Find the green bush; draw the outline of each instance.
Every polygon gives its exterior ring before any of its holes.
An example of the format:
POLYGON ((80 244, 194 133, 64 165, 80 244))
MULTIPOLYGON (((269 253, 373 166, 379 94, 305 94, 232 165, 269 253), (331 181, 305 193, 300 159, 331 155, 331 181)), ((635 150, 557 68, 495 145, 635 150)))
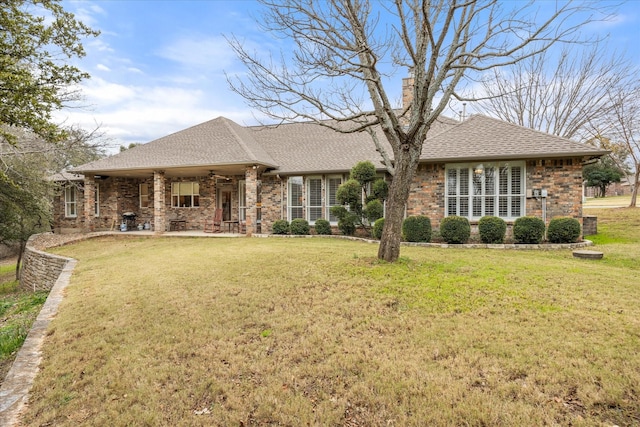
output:
POLYGON ((412 242, 430 242, 432 235, 432 229, 430 219, 425 216, 420 215, 418 216, 410 216, 405 219, 402 224, 402 234, 405 241, 412 242))
POLYGON ((354 235, 356 230, 356 226, 357 216, 353 215, 354 214, 349 214, 339 219, 338 224, 338 229, 345 235, 349 236, 354 235))
POLYGON ((372 233, 374 238, 379 240, 381 238, 384 225, 384 218, 380 218, 375 221, 375 222, 373 226, 372 233))
POLYGON ((482 242, 488 244, 500 244, 504 242, 507 227, 505 221, 501 218, 493 216, 484 216, 479 220, 478 227, 479 234, 482 242))
POLYGON ((369 222, 371 224, 382 217, 384 213, 384 209, 383 205, 381 201, 377 199, 373 199, 366 204, 365 213, 366 218, 369 222))
POLYGON ((273 223, 272 228, 272 233, 275 234, 281 235, 288 234, 290 229, 290 226, 288 221, 283 219, 281 220, 277 220, 273 223))
POLYGON ((301 218, 297 218, 292 220, 290 226, 290 230, 291 234, 296 235, 308 235, 310 230, 309 224, 307 220, 301 218))
POLYGON ((537 217, 527 216, 523 217, 517 218, 514 224, 513 231, 514 240, 516 243, 527 244, 537 244, 541 242, 543 238, 545 230, 545 225, 543 220, 537 217))
POLYGON ((557 217, 550 220, 547 232, 547 239, 552 243, 571 243, 576 242, 580 235, 581 231, 580 223, 577 219, 568 217, 557 217))
POLYGON ((466 218, 458 216, 448 216, 443 219, 440 225, 440 235, 445 242, 452 244, 462 244, 467 242, 470 236, 471 229, 469 222, 466 218))
POLYGON ((315 227, 314 225, 315 230, 318 235, 331 235, 332 233, 330 222, 324 219, 319 219, 315 221, 315 227))

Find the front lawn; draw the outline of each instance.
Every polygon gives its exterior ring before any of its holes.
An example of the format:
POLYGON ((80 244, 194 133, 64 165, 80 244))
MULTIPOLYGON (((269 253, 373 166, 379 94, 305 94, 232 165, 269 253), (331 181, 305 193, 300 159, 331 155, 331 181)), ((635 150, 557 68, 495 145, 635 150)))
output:
POLYGON ((574 259, 570 250, 552 251, 480 250, 403 247, 400 262, 389 264, 376 261, 377 245, 332 239, 267 239, 141 238, 117 236, 57 248, 55 252, 80 260, 45 343, 43 362, 22 421, 25 425, 168 426, 313 425, 332 426, 570 425, 581 426, 640 424, 640 285, 640 210, 604 209, 587 213, 598 215, 603 261, 574 259))

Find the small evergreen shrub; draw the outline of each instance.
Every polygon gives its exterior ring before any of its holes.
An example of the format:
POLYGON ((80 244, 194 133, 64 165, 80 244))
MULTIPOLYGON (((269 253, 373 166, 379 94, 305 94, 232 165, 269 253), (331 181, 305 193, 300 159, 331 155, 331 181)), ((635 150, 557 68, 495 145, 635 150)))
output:
POLYGON ((581 231, 580 223, 577 219, 568 217, 558 217, 551 219, 547 231, 547 239, 552 243, 572 243, 576 242, 580 235, 581 231))
POLYGON ((301 218, 297 218, 292 220, 290 226, 290 230, 291 234, 296 235, 308 235, 310 230, 309 224, 307 220, 301 218))
POLYGON ((541 218, 529 216, 516 218, 513 228, 513 235, 515 243, 528 244, 539 244, 543 238, 545 230, 545 223, 541 218))
POLYGON ((314 225, 315 230, 318 235, 331 235, 332 233, 330 222, 324 219, 319 219, 315 221, 315 227, 314 225))
POLYGON ((275 220, 272 226, 272 233, 274 234, 281 235, 288 234, 290 229, 290 226, 288 221, 283 219, 281 220, 275 220))
POLYGON ((375 222, 373 226, 372 233, 374 238, 379 240, 381 238, 384 225, 384 218, 380 218, 375 221, 375 222))
POLYGON ((338 228, 344 235, 351 236, 355 234, 357 217, 353 214, 349 213, 351 214, 345 216, 338 221, 338 228))
POLYGON ((402 234, 405 241, 412 242, 427 242, 431 241, 432 233, 432 229, 430 219, 425 216, 420 215, 416 216, 407 217, 403 222, 402 227, 402 234))
POLYGON ((468 219, 460 216, 448 216, 443 219, 440 225, 440 235, 445 242, 451 244, 462 244, 467 242, 470 236, 471 230, 468 219))
POLYGON ((507 227, 505 221, 501 218, 493 216, 484 216, 479 220, 478 229, 482 243, 489 244, 500 244, 504 242, 507 227))
POLYGON ((365 214, 366 218, 370 224, 376 223, 374 222, 382 217, 384 212, 384 208, 382 202, 378 199, 374 199, 367 202, 365 209, 365 214))

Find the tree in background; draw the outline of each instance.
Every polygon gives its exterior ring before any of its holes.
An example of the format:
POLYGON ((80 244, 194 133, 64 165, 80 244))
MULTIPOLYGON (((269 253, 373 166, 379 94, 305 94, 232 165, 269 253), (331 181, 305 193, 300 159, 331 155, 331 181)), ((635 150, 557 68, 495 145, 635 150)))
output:
POLYGON ((99 34, 75 19, 74 15, 63 10, 59 0, 3 0, 0 15, 0 138, 15 143, 12 129, 24 129, 32 132, 47 141, 60 141, 66 138, 65 132, 50 120, 52 112, 63 107, 65 102, 77 99, 79 95, 74 86, 89 75, 64 61, 86 55, 80 39, 99 34))
POLYGON ((330 213, 338 218, 338 228, 346 235, 353 235, 357 227, 362 227, 370 236, 373 223, 384 215, 384 201, 388 194, 388 186, 385 180, 377 176, 375 167, 370 161, 363 161, 355 165, 351 170, 349 180, 339 186, 336 195, 336 201, 343 206, 333 206, 330 213))
POLYGON ((598 191, 595 197, 605 197, 607 188, 611 183, 620 182, 622 177, 624 176, 624 172, 618 167, 616 165, 611 158, 607 156, 600 159, 595 163, 587 165, 583 168, 583 178, 586 182, 586 185, 590 187, 597 187, 598 191))
POLYGON ((607 138, 600 138, 599 141, 603 144, 603 148, 609 149, 616 153, 626 153, 623 158, 621 154, 612 156, 618 167, 625 172, 629 183, 632 187, 630 207, 637 207, 638 187, 640 183, 640 82, 636 79, 634 83, 623 88, 609 93, 609 102, 613 105, 613 109, 607 121, 601 124, 597 131, 598 135, 607 135, 607 138))
POLYGON ((97 131, 89 132, 78 129, 66 129, 67 139, 53 143, 45 141, 30 131, 12 129, 11 139, 16 142, 12 144, 5 140, 0 140, 0 244, 18 244, 18 261, 16 267, 16 278, 18 278, 22 257, 27 240, 31 235, 45 231, 50 231, 53 183, 47 178, 51 175, 72 166, 92 161, 104 156, 104 143, 103 135, 97 131))
POLYGON ((528 58, 504 69, 495 69, 483 76, 480 91, 477 95, 481 100, 474 104, 474 108, 488 115, 493 116, 505 121, 566 138, 576 138, 583 141, 591 137, 593 123, 600 123, 608 118, 614 107, 610 102, 609 93, 618 90, 631 82, 636 74, 628 61, 620 55, 608 51, 606 46, 599 43, 581 46, 563 46, 560 51, 549 50, 540 55, 528 58))
POLYGON ((579 28, 592 17, 583 18, 584 7, 570 3, 531 3, 488 1, 424 1, 402 0, 376 3, 364 0, 286 0, 282 1, 262 0, 265 10, 259 22, 265 32, 291 41, 294 46, 289 54, 282 53, 279 59, 249 50, 240 39, 230 37, 230 44, 249 72, 241 78, 229 77, 231 88, 246 99, 252 108, 279 122, 306 119, 343 133, 368 132, 392 178, 378 257, 388 261, 397 261, 400 251, 401 228, 411 183, 419 162, 423 144, 430 128, 448 105, 452 97, 459 97, 458 89, 465 76, 513 64, 545 51, 556 42, 576 41, 579 28), (388 81, 394 88, 398 86, 397 72, 412 72, 411 103, 406 109, 399 109, 389 96, 388 81))

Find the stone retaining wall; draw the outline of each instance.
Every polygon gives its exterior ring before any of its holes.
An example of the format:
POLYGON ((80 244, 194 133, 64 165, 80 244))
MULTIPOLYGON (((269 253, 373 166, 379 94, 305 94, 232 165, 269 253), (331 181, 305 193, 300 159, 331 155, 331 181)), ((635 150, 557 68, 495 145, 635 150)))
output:
POLYGON ((31 236, 27 243, 23 257, 20 278, 20 287, 26 289, 33 291, 50 290, 56 282, 60 274, 64 268, 71 259, 53 254, 44 252, 44 249, 63 245, 72 241, 83 240, 94 236, 91 233, 85 234, 59 235, 51 233, 44 233, 31 236))

